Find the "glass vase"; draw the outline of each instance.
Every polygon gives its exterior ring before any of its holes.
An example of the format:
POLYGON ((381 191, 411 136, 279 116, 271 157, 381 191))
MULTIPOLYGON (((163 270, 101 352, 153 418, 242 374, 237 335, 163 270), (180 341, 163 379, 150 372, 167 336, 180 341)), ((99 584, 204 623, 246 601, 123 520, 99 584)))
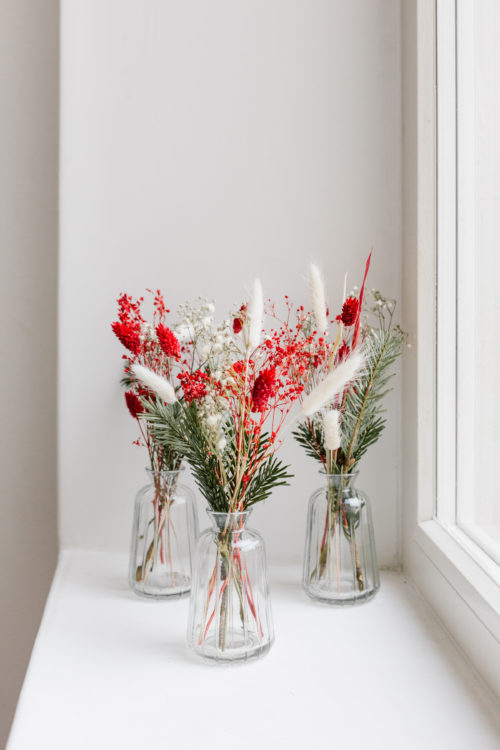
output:
POLYGON ((325 485, 311 496, 308 513, 306 544, 303 577, 303 585, 308 595, 315 600, 333 605, 347 605, 368 600, 374 596, 380 585, 370 505, 367 496, 353 486, 358 474, 328 474, 320 471, 325 480, 325 485))
POLYGON ((255 530, 247 528, 246 524, 251 511, 224 513, 207 511, 213 526, 201 534, 198 541, 193 571, 193 578, 188 625, 188 645, 200 657, 213 662, 235 662, 248 660, 264 655, 270 648, 274 638, 268 583, 264 541, 255 530))
POLYGON ((154 471, 146 469, 151 482, 139 491, 136 497, 131 545, 129 573, 129 584, 136 594, 143 597, 161 599, 184 596, 190 592, 192 563, 198 532, 197 514, 194 493, 187 487, 179 483, 180 470, 172 471, 154 471))

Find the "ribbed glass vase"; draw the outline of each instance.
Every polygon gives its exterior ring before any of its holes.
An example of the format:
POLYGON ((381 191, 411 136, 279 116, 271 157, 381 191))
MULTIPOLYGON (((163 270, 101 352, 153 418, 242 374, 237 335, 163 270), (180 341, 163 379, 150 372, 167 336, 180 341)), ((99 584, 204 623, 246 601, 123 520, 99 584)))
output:
POLYGON ((136 497, 131 545, 129 573, 129 584, 136 594, 143 597, 161 599, 184 596, 190 592, 192 563, 198 532, 197 514, 194 493, 187 487, 179 483, 180 470, 174 471, 154 471, 146 469, 151 482, 139 491, 136 497))
POLYGON ((250 511, 235 513, 219 513, 207 511, 213 526, 201 534, 198 541, 194 565, 187 638, 189 647, 200 657, 213 662, 232 662, 249 660, 261 656, 269 650, 274 639, 264 543, 260 535, 246 526, 250 511))
POLYGON ((312 495, 309 504, 303 578, 303 585, 308 595, 315 600, 333 605, 348 605, 368 600, 374 596, 380 585, 370 505, 366 495, 353 486, 358 474, 329 474, 321 472, 325 484, 312 495))

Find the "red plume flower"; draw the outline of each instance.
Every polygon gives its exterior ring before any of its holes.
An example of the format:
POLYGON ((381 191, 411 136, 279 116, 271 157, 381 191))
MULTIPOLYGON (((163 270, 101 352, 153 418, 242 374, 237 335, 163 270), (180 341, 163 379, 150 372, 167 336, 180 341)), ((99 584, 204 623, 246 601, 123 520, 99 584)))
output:
POLYGON ((136 356, 140 353, 141 349, 140 330, 140 325, 133 322, 127 322, 115 321, 111 326, 113 331, 124 347, 126 348, 136 356))
POLYGON ((172 357, 177 360, 180 358, 180 348, 179 341, 171 330, 167 327, 160 323, 156 328, 159 343, 162 350, 167 357, 172 357))
POLYGON ((128 391, 124 393, 127 407, 132 417, 136 419, 139 417, 143 410, 141 402, 138 396, 132 391, 128 391))
POLYGON ((359 303, 357 298, 351 296, 345 300, 344 304, 343 304, 341 317, 342 323, 346 326, 350 326, 355 323, 358 311, 359 303))
POLYGON ((270 398, 274 395, 276 378, 276 372, 275 368, 268 368, 261 372, 255 381, 252 391, 252 410, 258 412, 263 412, 266 408, 270 398))

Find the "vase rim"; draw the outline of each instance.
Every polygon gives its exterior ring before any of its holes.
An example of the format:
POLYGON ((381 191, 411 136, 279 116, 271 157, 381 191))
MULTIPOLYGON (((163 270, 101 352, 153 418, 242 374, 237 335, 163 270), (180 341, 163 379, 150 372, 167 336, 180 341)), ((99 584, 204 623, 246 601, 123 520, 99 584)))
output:
POLYGON ((333 477, 337 477, 356 478, 359 474, 359 470, 352 472, 328 472, 321 468, 318 473, 323 476, 329 477, 329 476, 333 477))
POLYGON ((252 514, 252 509, 248 509, 241 511, 214 511, 208 507, 206 511, 208 515, 216 517, 227 516, 246 516, 252 514))
POLYGON ((177 474, 184 471, 185 467, 181 465, 178 469, 153 469, 150 467, 145 467, 145 471, 146 471, 148 475, 168 475, 177 474))

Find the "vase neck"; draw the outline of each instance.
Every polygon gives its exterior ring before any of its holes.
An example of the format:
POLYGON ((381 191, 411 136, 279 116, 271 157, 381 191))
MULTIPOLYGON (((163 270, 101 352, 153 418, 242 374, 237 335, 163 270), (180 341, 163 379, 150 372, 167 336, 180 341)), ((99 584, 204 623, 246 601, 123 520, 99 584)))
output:
POLYGON ((333 474, 321 471, 320 473, 326 482, 328 487, 340 490, 341 489, 353 488, 359 472, 333 474))
POLYGON ((153 470, 147 467, 146 471, 150 481, 153 485, 167 491, 172 489, 177 485, 182 469, 172 470, 153 470))
POLYGON ((243 530, 252 510, 248 510, 239 512, 217 512, 207 509, 207 513, 214 527, 218 532, 225 531, 237 532, 243 530))

